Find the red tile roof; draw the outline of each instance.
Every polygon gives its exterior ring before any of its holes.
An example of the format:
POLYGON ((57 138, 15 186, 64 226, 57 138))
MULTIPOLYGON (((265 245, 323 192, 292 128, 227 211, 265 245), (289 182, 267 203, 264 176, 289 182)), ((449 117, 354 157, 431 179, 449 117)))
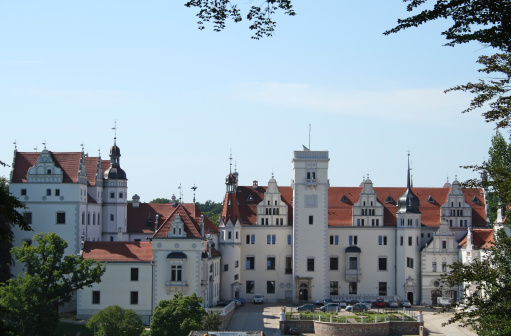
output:
MULTIPOLYGON (((479 249, 488 249, 492 247, 494 243, 494 233, 493 229, 472 229, 472 240, 474 248, 479 249)), ((460 241, 459 246, 462 247, 466 247, 467 242, 467 238, 466 236, 460 241)))
POLYGON ((115 262, 152 262, 152 242, 92 242, 88 241, 84 243, 83 258, 86 259, 94 259, 98 261, 115 262))
MULTIPOLYGON (((353 206, 359 199, 362 187, 330 187, 328 193, 328 226, 352 226, 352 216, 353 206), (345 195, 345 202, 340 201, 345 195)), ((446 203, 450 188, 412 188, 413 193, 420 199, 420 206, 422 225, 430 227, 438 227, 441 219, 440 214, 440 206, 446 203), (426 202, 430 196, 434 199, 433 203, 426 202)), ((236 195, 240 216, 244 225, 257 225, 257 206, 263 199, 267 187, 239 186, 236 195)), ((407 188, 374 187, 377 199, 384 207, 384 226, 395 226, 397 207, 396 202, 407 188), (385 202, 389 195, 395 202, 385 202)), ((481 189, 463 189, 466 201, 472 208, 472 227, 486 227, 486 219, 483 194, 481 189), (480 203, 471 203, 475 195, 479 199, 480 203)), ((288 205, 288 224, 292 225, 293 204, 292 199, 293 192, 291 187, 278 187, 283 201, 288 205)))
MULTIPOLYGON (((81 152, 50 152, 50 154, 56 166, 62 169, 63 173, 63 183, 78 183, 78 173, 80 165, 81 152)), ((41 153, 42 152, 16 152, 13 170, 12 183, 26 183, 28 170, 35 165, 41 153)), ((86 157, 85 160, 87 177, 89 185, 95 185, 95 179, 98 157, 86 157)), ((110 160, 102 160, 103 173, 110 165, 110 160)))
MULTIPOLYGON (((176 215, 179 215, 184 224, 185 231, 188 238, 200 238, 200 217, 202 213, 196 204, 191 203, 187 203, 183 204, 177 204, 175 207, 170 204, 166 204, 174 209, 171 213, 165 220, 154 235, 154 237, 167 237, 167 235, 170 230, 170 226, 176 215)), ((204 234, 212 233, 216 234, 219 233, 219 229, 204 215, 204 234)))

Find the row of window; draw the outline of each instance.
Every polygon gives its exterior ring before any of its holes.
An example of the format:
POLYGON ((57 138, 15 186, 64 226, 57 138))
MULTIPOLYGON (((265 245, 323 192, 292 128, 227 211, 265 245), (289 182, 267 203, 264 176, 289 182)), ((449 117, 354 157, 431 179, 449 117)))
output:
POLYGON ((268 218, 261 218, 261 225, 284 225, 284 218, 275 218, 275 223, 271 222, 270 222, 268 218))
MULTIPOLYGON (((371 226, 380 226, 379 223, 379 219, 372 218, 371 221, 371 226)), ((365 220, 363 219, 357 219, 357 226, 365 226, 365 220)))
MULTIPOLYGON (((413 219, 407 219, 407 226, 413 226, 413 219)), ((400 220, 400 226, 404 226, 405 224, 405 220, 406 219, 402 218, 400 220)), ((415 221, 415 226, 419 227, 419 221, 417 218, 415 221)))
MULTIPOLYGON (((276 243, 276 235, 274 234, 272 235, 268 234, 267 236, 267 240, 266 241, 268 245, 275 245, 276 243)), ((251 235, 246 235, 246 244, 255 244, 255 234, 249 234, 251 235)), ((290 245, 292 244, 292 235, 288 235, 287 238, 287 244, 290 245)))
MULTIPOLYGON (((139 303, 139 298, 138 291, 130 291, 130 304, 135 305, 139 303)), ((92 304, 100 304, 101 300, 101 295, 100 291, 92 291, 92 304)))
MULTIPOLYGON (((329 285, 330 291, 330 295, 339 295, 339 282, 337 281, 330 281, 330 287, 329 285)), ((387 296, 387 282, 378 282, 378 295, 381 296, 387 296)), ((358 293, 357 294, 358 289, 357 282, 349 282, 348 285, 348 294, 351 295, 357 295, 358 293)))
MULTIPOLYGON (((56 212, 56 224, 65 224, 66 222, 66 213, 64 212, 56 212)), ((23 214, 24 220, 25 220, 27 224, 32 224, 33 219, 32 216, 32 212, 24 212, 23 214)))

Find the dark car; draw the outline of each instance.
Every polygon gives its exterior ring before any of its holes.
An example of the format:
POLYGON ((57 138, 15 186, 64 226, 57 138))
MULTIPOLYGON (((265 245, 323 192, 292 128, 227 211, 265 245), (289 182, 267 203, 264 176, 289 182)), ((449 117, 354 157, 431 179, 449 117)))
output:
POLYGON ((346 311, 355 312, 364 312, 368 310, 367 306, 363 303, 355 303, 357 304, 347 306, 346 311))
POLYGON ((291 335, 300 335, 300 332, 298 328, 294 327, 290 327, 288 331, 288 334, 291 335))
POLYGON ((297 311, 312 311, 316 308, 314 304, 304 304, 304 305, 297 307, 297 311))
POLYGON ((340 304, 338 303, 328 303, 320 308, 320 309, 322 312, 329 311, 336 311, 336 312, 340 310, 340 304))

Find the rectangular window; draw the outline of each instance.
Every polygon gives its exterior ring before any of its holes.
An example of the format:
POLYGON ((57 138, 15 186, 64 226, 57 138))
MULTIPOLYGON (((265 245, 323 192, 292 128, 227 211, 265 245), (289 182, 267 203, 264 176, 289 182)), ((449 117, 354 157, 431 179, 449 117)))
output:
POLYGON ((408 238, 408 245, 411 246, 412 246, 412 238, 410 235, 408 238))
POLYGON ((381 257, 379 258, 378 269, 381 271, 386 271, 387 269, 387 258, 385 257, 381 257))
POLYGON ((385 282, 379 282, 378 289, 379 287, 379 296, 387 296, 387 283, 385 282))
POLYGON ((46 196, 51 196, 52 192, 51 194, 51 189, 46 189, 46 196))
POLYGON ((387 236, 383 236, 383 245, 387 245, 387 236))
POLYGON ((378 245, 382 245, 383 243, 383 237, 382 236, 378 236, 378 245))
POLYGON ((131 291, 130 294, 130 304, 138 304, 138 291, 131 291))
POLYGON ((407 258, 407 266, 408 268, 412 268, 413 270, 413 260, 414 262, 413 258, 407 258))
POLYGON ((58 224, 65 224, 66 222, 66 215, 65 217, 66 213, 64 212, 57 212, 56 217, 57 215, 56 222, 58 224))
POLYGON ((100 291, 92 291, 92 304, 100 304, 100 291))
POLYGON ((137 268, 131 268, 131 281, 138 281, 139 279, 139 269, 137 268))
POLYGON ((87 216, 87 225, 90 225, 90 213, 88 213, 87 216))
POLYGON ((442 272, 447 272, 447 266, 446 262, 442 262, 442 272))
POLYGON ((235 268, 238 268, 239 266, 239 260, 236 260, 235 263, 235 268))
POLYGON ((123 194, 121 191, 119 194, 119 199, 122 199, 123 198, 123 194))
POLYGON ((353 245, 353 236, 349 236, 349 245, 353 245))
POLYGON ((276 244, 276 235, 272 235, 272 244, 276 244))
POLYGON ((30 212, 24 212, 23 215, 23 217, 26 223, 28 224, 32 224, 32 213, 30 212))
POLYGON ((239 279, 239 274, 235 274, 234 277, 234 279, 235 281, 239 279))
POLYGON ((55 196, 60 196, 60 189, 55 189, 55 196))
POLYGON ((114 214, 110 214, 110 220, 113 221, 114 221, 114 214))
POLYGON ((432 264, 432 272, 437 272, 437 264, 438 263, 434 262, 432 264))
POLYGON ((20 193, 22 196, 26 196, 27 194, 27 189, 21 189, 20 193))
POLYGON ((292 241, 292 235, 288 235, 287 238, 288 245, 291 245, 292 241))
POLYGON ((339 241, 339 237, 340 236, 336 235, 334 237, 334 245, 338 245, 339 241))
POLYGON ((288 274, 292 274, 292 257, 286 257, 285 273, 288 274))
POLYGON ((334 241, 333 235, 330 235, 330 245, 333 245, 333 241, 334 241))
POLYGON ((349 269, 358 269, 358 262, 357 257, 349 257, 349 269))
POLYGON ((276 269, 275 264, 275 257, 267 257, 267 270, 274 270, 276 269))
POLYGON ((271 235, 268 234, 267 237, 267 244, 271 244, 271 235))
POLYGON ((446 249, 447 247, 447 242, 444 240, 442 240, 442 249, 446 249))
POLYGON ((275 281, 267 281, 267 294, 275 294, 275 281))
POLYGON ((313 223, 313 217, 311 214, 309 217, 309 225, 312 225, 313 223))
POLYGON ((315 267, 314 263, 314 259, 312 258, 308 258, 307 261, 307 271, 312 272, 313 272, 315 267))
POLYGON ((255 257, 251 256, 246 258, 246 269, 249 270, 254 270, 255 268, 255 257))
POLYGON ((182 281, 182 265, 171 265, 171 281, 178 282, 182 281))
POLYGON ((223 272, 224 270, 224 272, 228 271, 228 264, 224 264, 223 272))
POLYGON ((254 281, 252 281, 248 280, 247 282, 246 280, 246 293, 249 294, 253 294, 254 292, 254 288, 255 286, 254 281))
POLYGON ((400 246, 403 246, 404 240, 403 236, 400 236, 400 246))
POLYGON ((332 270, 337 271, 338 269, 338 258, 336 257, 331 257, 330 260, 330 270, 332 270))
POLYGON ((250 244, 250 235, 246 235, 246 244, 250 244))
POLYGON ((357 293, 357 282, 349 282, 349 294, 352 295, 356 295, 357 293))
POLYGON ((330 281, 330 295, 338 295, 338 281, 330 281))
POLYGON ((356 245, 358 244, 358 237, 357 236, 353 236, 353 244, 356 245))
POLYGON ((110 198, 113 199, 115 198, 115 193, 114 192, 110 192, 110 198))
POLYGON ((255 236, 253 233, 251 236, 251 244, 255 244, 255 236))

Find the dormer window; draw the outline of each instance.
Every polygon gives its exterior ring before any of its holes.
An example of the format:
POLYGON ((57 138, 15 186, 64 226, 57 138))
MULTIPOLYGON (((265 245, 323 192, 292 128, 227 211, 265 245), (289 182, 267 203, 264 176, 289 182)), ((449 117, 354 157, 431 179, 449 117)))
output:
POLYGON ((254 201, 254 199, 252 195, 253 194, 249 194, 247 198, 247 201, 254 201))
POLYGON ((480 203, 479 198, 478 200, 477 196, 474 196, 472 200, 472 203, 476 203, 476 204, 480 203))
POLYGON ((385 200, 386 203, 395 203, 394 199, 389 195, 388 195, 385 200))
POLYGON ((347 197, 345 196, 347 195, 344 195, 342 196, 340 201, 344 203, 348 203, 349 201, 347 197))
POLYGON ((433 196, 429 195, 427 201, 429 203, 435 203, 435 200, 431 197, 433 196))

